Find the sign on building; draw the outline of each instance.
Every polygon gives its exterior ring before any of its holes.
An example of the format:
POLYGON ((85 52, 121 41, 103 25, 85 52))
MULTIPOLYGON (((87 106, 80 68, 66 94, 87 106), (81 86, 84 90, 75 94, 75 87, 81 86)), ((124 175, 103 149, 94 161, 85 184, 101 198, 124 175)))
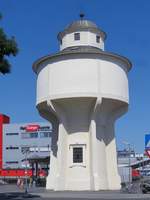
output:
POLYGON ((146 134, 145 137, 145 151, 150 159, 150 134, 146 134))
POLYGON ((149 150, 148 149, 150 150, 150 134, 146 134, 145 137, 145 150, 149 150))

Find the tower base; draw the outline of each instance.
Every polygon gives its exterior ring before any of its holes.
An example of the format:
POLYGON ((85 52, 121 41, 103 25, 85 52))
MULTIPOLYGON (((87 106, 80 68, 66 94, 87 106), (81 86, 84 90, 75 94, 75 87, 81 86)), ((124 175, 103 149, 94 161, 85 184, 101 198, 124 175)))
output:
POLYGON ((46 189, 57 191, 69 190, 78 191, 89 190, 93 191, 106 190, 119 190, 121 187, 121 180, 118 174, 116 154, 116 147, 114 131, 114 121, 124 110, 120 102, 105 99, 101 102, 97 104, 96 98, 73 98, 69 99, 63 99, 52 103, 57 112, 59 120, 53 121, 54 133, 52 137, 52 148, 50 158, 50 170, 47 179, 46 189), (115 110, 117 112, 111 112, 115 110))

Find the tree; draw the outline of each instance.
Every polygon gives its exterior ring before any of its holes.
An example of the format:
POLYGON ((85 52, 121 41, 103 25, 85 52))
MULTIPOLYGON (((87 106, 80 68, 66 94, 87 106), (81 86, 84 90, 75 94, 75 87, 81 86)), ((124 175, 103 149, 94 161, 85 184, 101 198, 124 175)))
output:
MULTIPOLYGON (((9 62, 7 57, 9 57, 11 55, 16 56, 18 52, 18 47, 14 37, 8 38, 6 34, 5 33, 1 27, 0 29, 0 75, 1 73, 3 74, 10 73, 11 64, 9 62)), ((1 14, 0 16, 0 20, 2 18, 1 14)))

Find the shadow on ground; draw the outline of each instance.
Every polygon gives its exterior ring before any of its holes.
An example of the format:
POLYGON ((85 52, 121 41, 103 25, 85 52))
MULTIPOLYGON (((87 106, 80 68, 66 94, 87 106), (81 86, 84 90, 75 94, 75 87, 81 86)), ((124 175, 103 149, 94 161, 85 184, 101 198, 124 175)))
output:
POLYGON ((17 192, 12 192, 8 193, 4 192, 6 193, 0 193, 0 200, 9 200, 9 199, 13 200, 17 199, 15 200, 26 199, 34 199, 35 198, 36 199, 40 197, 39 195, 34 195, 28 194, 17 192))

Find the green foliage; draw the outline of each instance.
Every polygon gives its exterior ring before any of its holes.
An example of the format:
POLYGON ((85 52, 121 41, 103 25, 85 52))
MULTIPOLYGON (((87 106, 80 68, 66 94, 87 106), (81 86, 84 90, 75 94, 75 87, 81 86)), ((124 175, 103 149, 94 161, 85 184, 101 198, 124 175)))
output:
MULTIPOLYGON (((5 74, 10 72, 11 65, 10 64, 7 57, 11 55, 16 56, 18 52, 18 49, 17 44, 14 37, 12 37, 9 39, 1 27, 0 30, 0 73, 5 74)), ((1 14, 0 16, 0 20, 2 18, 1 14)))

